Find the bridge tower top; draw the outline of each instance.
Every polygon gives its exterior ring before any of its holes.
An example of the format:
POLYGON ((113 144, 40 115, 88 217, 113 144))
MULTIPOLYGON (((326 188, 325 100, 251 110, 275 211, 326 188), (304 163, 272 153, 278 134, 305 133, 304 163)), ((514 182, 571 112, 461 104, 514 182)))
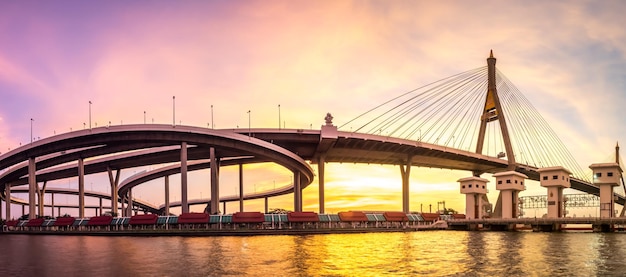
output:
POLYGON ((509 170, 515 170, 515 158, 507 125, 504 112, 498 94, 496 84, 496 59, 493 55, 493 51, 491 49, 490 55, 487 59, 488 79, 487 93, 484 108, 481 117, 481 122, 477 144, 476 153, 481 154, 483 150, 487 125, 490 122, 498 120, 506 152, 505 154, 507 158, 509 166, 509 170))
POLYGON ((593 171, 593 176, 594 184, 610 184, 613 186, 618 186, 620 179, 622 171, 618 163, 596 163, 589 166, 593 171))

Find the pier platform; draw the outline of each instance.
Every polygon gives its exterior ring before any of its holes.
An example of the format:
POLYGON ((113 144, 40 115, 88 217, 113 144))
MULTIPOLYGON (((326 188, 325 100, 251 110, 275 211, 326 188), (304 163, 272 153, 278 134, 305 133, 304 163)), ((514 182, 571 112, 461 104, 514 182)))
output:
POLYGON ((531 229, 534 231, 558 231, 565 230, 564 226, 575 225, 579 226, 582 225, 590 226, 587 228, 576 227, 572 229, 579 230, 588 229, 597 232, 611 232, 622 227, 626 226, 626 217, 603 218, 593 217, 569 217, 567 218, 494 218, 472 219, 451 219, 447 220, 448 228, 456 230, 473 230, 484 229, 498 231, 510 231, 518 229, 531 229))

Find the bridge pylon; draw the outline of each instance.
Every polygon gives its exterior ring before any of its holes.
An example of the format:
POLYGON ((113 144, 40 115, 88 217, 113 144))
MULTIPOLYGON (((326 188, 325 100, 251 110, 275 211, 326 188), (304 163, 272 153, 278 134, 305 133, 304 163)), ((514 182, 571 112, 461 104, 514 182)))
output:
MULTIPOLYGON (((509 165, 508 170, 515 170, 515 156, 513 152, 513 149, 505 118, 505 114, 502 108, 501 102, 497 91, 496 82, 496 59, 493 55, 493 51, 491 49, 489 58, 487 58, 488 80, 487 92, 483 112, 480 119, 481 121, 477 143, 476 150, 476 154, 482 154, 484 145, 487 125, 490 122, 498 120, 505 148, 507 160, 509 165)), ((482 172, 475 172, 474 175, 479 176, 482 172)))

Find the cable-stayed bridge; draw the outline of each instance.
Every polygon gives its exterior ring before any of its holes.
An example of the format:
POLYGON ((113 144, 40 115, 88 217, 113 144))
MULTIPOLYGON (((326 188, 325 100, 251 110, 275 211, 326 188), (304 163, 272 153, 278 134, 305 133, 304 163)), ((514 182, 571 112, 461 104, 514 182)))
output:
MULTIPOLYGON (((324 164, 332 162, 400 165, 403 191, 403 212, 410 212, 409 178, 412 165, 468 171, 470 175, 515 171, 527 175, 529 179, 539 180, 539 168, 562 166, 572 172, 571 187, 588 194, 599 195, 599 188, 591 182, 548 124, 507 78, 495 68, 495 59, 491 53, 487 66, 461 73, 407 92, 379 105, 338 127, 334 125, 332 116, 327 114, 325 125, 319 130, 269 129, 213 129, 187 126, 148 124, 109 126, 77 131, 42 139, 0 155, 0 170, 6 169, 0 177, 0 189, 3 199, 11 199, 12 186, 18 193, 18 186, 28 185, 30 216, 36 215, 35 195, 44 192, 46 182, 67 178, 77 178, 80 216, 84 215, 84 175, 108 172, 111 186, 111 209, 118 212, 118 203, 122 203, 122 214, 137 205, 132 196, 132 188, 143 184, 142 180, 164 178, 166 186, 169 175, 180 174, 182 195, 179 204, 186 213, 191 203, 207 203, 207 211, 214 213, 219 211, 219 204, 238 200, 243 211, 243 200, 262 198, 270 197, 290 193, 294 194, 294 211, 302 211, 302 190, 314 180, 314 173, 308 162, 318 165, 320 213, 324 213, 324 164), (286 187, 252 194, 243 194, 241 181, 239 197, 221 196, 219 192, 219 170, 220 166, 239 165, 241 179, 243 163, 275 162, 293 172, 293 182, 286 187), (187 171, 211 169, 211 198, 203 201, 188 200, 187 192, 187 171), (119 171, 149 165, 169 164, 171 168, 151 171, 119 181, 119 171)), ((169 213, 170 201, 167 195, 164 205, 155 208, 142 202, 142 209, 151 212, 169 213)), ((624 205, 625 197, 615 194, 617 203, 624 205)), ((11 212, 7 204, 7 216, 11 212)))

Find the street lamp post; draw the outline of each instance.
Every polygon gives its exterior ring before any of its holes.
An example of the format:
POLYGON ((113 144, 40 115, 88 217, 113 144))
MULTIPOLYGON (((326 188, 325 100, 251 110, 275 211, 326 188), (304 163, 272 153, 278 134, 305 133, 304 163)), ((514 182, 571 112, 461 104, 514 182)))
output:
POLYGON ((251 136, 251 112, 249 109, 248 112, 247 112, 249 116, 249 136, 251 136))
POLYGON ((281 106, 282 105, 278 104, 278 113, 279 119, 278 117, 279 121, 278 119, 279 127, 279 131, 281 128, 281 106))
POLYGON ((144 124, 146 124, 146 111, 142 112, 144 113, 144 124))
POLYGON ((213 112, 213 105, 211 105, 211 125, 214 130, 215 125, 214 127, 213 112))
POLYGON ((91 107, 92 103, 93 102, 89 101, 89 124, 90 130, 92 126, 91 125, 91 107))
POLYGON ((173 96, 173 126, 175 126, 175 96, 173 96))
POLYGON ((31 121, 30 128, 31 126, 30 131, 30 141, 32 144, 33 140, 33 123, 34 119, 32 118, 29 120, 31 121))

